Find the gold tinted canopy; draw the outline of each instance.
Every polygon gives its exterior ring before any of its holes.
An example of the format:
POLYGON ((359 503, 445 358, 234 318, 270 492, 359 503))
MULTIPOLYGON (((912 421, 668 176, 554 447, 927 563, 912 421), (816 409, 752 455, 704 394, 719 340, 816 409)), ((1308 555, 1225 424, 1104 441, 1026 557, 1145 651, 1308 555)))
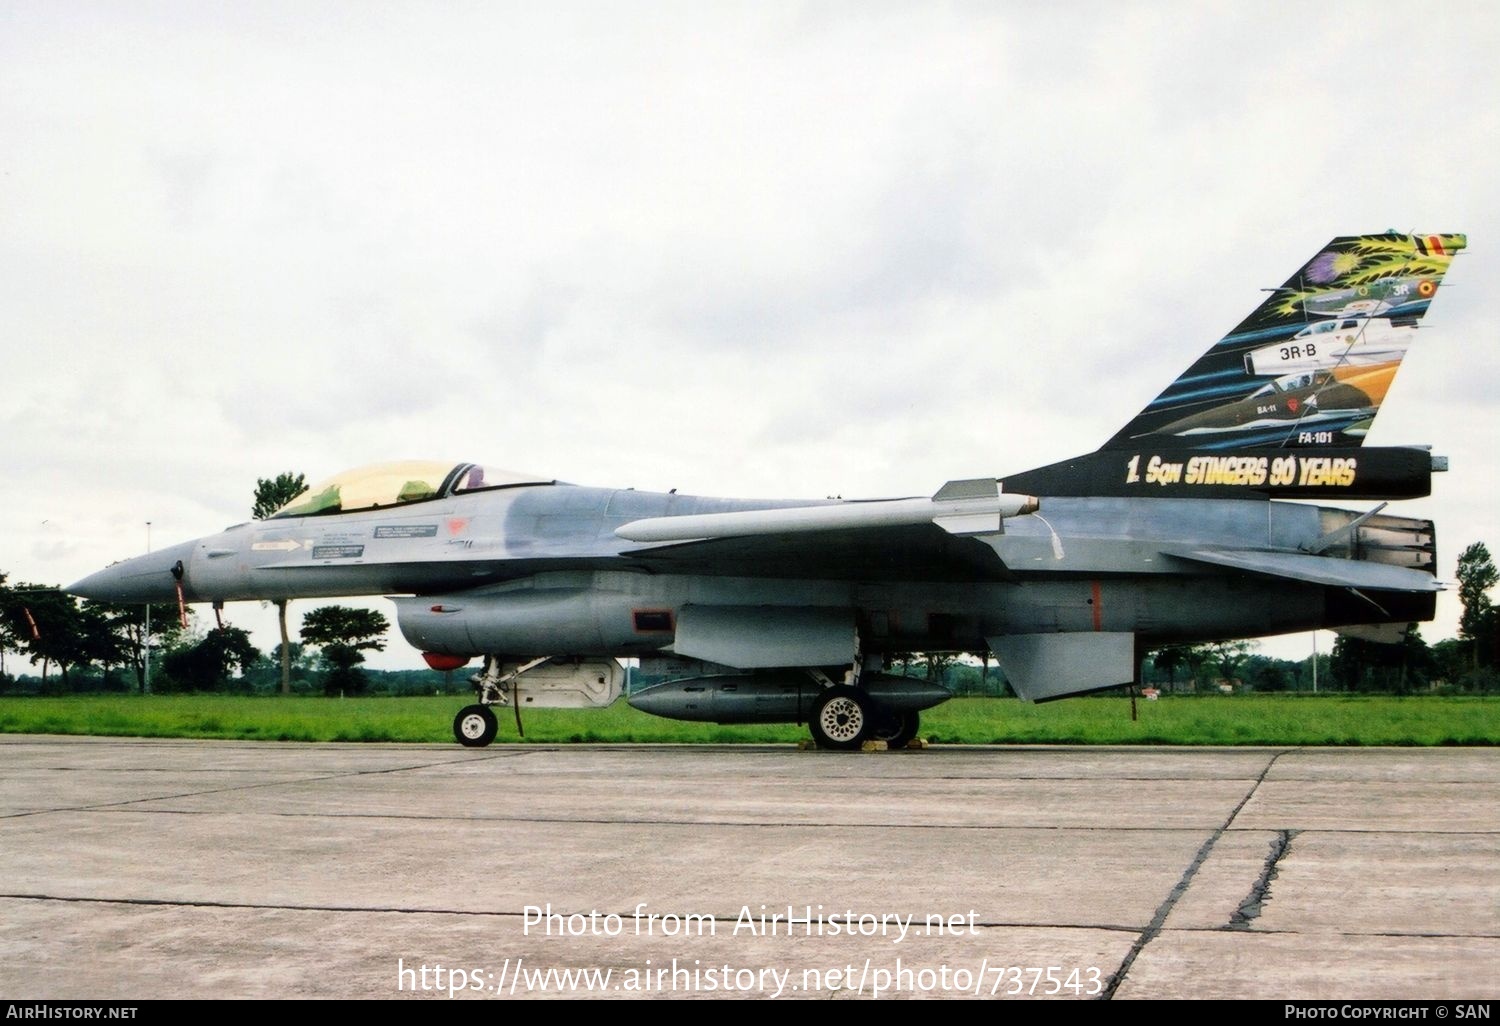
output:
POLYGON ((551 479, 488 467, 479 464, 430 461, 397 461, 366 466, 346 471, 313 485, 279 510, 273 517, 279 518, 348 512, 397 506, 453 494, 528 484, 551 484, 551 479))

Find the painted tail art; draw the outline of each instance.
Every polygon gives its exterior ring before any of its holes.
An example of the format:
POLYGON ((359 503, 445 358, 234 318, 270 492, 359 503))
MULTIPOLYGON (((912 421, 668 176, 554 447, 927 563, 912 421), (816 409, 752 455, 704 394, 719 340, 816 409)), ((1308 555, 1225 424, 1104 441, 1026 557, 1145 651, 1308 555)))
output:
POLYGON ((1390 233, 1333 238, 1226 336, 1218 341, 1096 453, 1008 478, 1005 489, 1033 494, 1220 495, 1259 493, 1269 497, 1312 497, 1322 495, 1396 499, 1429 495, 1434 461, 1425 449, 1410 447, 1365 448, 1364 439, 1454 257, 1467 246, 1464 234, 1410 235, 1390 233))

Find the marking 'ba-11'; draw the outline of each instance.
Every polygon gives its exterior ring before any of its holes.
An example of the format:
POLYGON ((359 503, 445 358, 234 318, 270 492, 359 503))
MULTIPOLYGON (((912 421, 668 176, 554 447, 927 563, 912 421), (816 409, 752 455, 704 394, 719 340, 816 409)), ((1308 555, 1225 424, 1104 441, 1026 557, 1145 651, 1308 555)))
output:
POLYGON ((1432 522, 1279 499, 1406 499, 1429 494, 1431 473, 1444 466, 1423 447, 1363 447, 1364 437, 1464 236, 1388 234, 1335 238, 1094 454, 1022 473, 949 482, 930 497, 862 501, 729 499, 585 487, 469 463, 395 463, 346 473, 308 490, 274 516, 118 563, 69 587, 84 597, 117 602, 222 601, 392 595, 401 632, 439 669, 483 658, 475 703, 458 713, 454 734, 464 745, 486 745, 496 736, 495 704, 603 706, 621 695, 624 658, 660 682, 629 697, 635 707, 670 718, 722 722, 806 722, 820 746, 852 749, 873 738, 898 747, 917 734, 919 712, 950 697, 940 686, 883 672, 895 653, 992 652, 1018 695, 1037 702, 1132 683, 1145 648, 1328 628, 1390 642, 1435 611, 1435 542, 1432 522))

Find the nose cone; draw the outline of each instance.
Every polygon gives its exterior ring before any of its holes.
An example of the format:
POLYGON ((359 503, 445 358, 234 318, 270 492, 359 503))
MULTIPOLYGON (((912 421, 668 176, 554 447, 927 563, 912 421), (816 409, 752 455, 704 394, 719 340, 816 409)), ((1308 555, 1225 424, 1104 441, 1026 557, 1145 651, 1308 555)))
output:
POLYGON ((632 707, 652 715, 673 719, 706 722, 714 719, 713 704, 713 692, 718 689, 704 685, 701 679, 690 679, 686 681, 667 681, 649 687, 630 696, 627 700, 632 707))
POLYGON ((193 553, 196 542, 186 542, 117 563, 68 586, 65 591, 93 601, 126 604, 176 602, 176 577, 172 570, 179 562, 186 567, 193 553))
POLYGON ((627 702, 631 707, 653 715, 670 717, 680 706, 682 697, 680 687, 672 682, 664 682, 646 688, 629 696, 627 702))

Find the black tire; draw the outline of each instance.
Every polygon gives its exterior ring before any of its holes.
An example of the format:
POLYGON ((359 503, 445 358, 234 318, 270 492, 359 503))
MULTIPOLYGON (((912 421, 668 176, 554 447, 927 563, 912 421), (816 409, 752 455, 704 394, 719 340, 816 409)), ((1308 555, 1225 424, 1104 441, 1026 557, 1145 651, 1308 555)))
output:
POLYGON ((916 711, 884 709, 876 712, 869 737, 873 740, 884 740, 890 750, 904 749, 918 734, 920 723, 920 715, 916 711))
POLYGON ((463 708, 456 716, 453 725, 454 734, 457 741, 467 747, 485 747, 493 741, 498 731, 498 721, 492 710, 487 706, 475 704, 463 708))
POLYGON ((868 695, 860 689, 840 685, 825 689, 818 697, 813 707, 809 728, 815 743, 822 749, 845 751, 859 750, 869 736, 872 725, 872 706, 868 695))

